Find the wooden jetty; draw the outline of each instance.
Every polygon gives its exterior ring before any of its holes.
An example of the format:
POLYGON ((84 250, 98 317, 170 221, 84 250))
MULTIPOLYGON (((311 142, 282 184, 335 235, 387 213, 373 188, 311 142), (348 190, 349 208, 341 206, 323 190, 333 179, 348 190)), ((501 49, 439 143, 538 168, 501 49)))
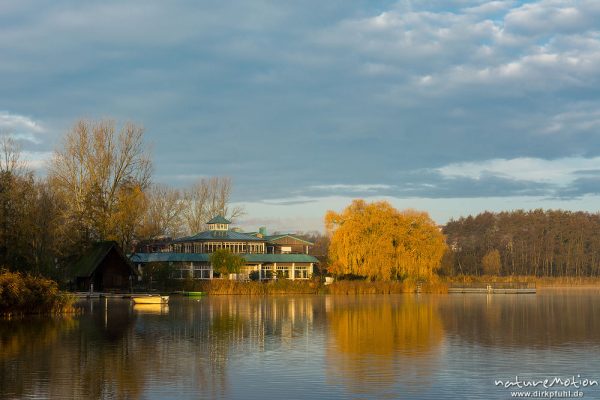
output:
MULTIPOLYGON (((150 296, 154 295, 150 293, 123 293, 89 292, 76 292, 72 294, 79 299, 92 299, 105 298, 128 299, 134 296, 150 296)), ((153 294, 156 296, 158 294, 153 294)))
POLYGON ((535 283, 523 282, 512 282, 508 283, 498 282, 491 282, 487 283, 454 283, 449 285, 448 294, 467 293, 494 294, 536 294, 536 288, 535 283))

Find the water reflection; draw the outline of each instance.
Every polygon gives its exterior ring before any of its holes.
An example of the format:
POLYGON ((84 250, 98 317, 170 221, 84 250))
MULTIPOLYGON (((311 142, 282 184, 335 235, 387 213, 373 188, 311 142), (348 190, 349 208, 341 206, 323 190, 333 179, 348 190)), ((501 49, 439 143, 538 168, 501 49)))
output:
POLYGON ((207 397, 227 397, 232 385, 229 371, 232 360, 255 352, 286 351, 299 338, 308 332, 313 320, 313 297, 288 298, 282 297, 258 298, 236 297, 215 297, 201 300, 176 299, 167 307, 159 305, 133 305, 127 300, 92 300, 81 304, 82 315, 59 319, 44 318, 3 321, 0 327, 0 397, 23 397, 32 396, 70 398, 109 398, 172 397, 174 393, 195 398, 200 394, 207 397))
POLYGON ((154 314, 163 315, 168 314, 169 310, 168 304, 134 304, 133 307, 134 312, 141 314, 154 314))
POLYGON ((44 380, 49 367, 47 362, 40 362, 39 355, 47 353, 57 342, 62 332, 69 332, 77 328, 77 322, 73 318, 66 317, 62 318, 35 318, 8 320, 0 320, 0 395, 15 398, 22 398, 30 389, 31 381, 22 379, 24 374, 30 374, 34 375, 32 380, 44 380))
POLYGON ((508 376, 529 361, 528 368, 554 361, 554 372, 580 373, 571 366, 587 364, 597 371, 600 346, 600 292, 555 292, 532 296, 486 295, 416 296, 284 296, 261 297, 229 296, 194 299, 172 298, 168 307, 158 305, 134 306, 127 300, 95 300, 82 303, 82 314, 62 318, 31 318, 20 320, 0 321, 0 398, 212 398, 340 398, 437 397, 448 387, 465 388, 464 379, 470 376, 473 398, 494 392, 473 392, 478 387, 490 388, 491 376, 508 376), (568 370, 560 366, 571 359, 568 370), (482 368, 490 372, 483 378, 482 368))
POLYGON ((397 297, 366 296, 357 301, 353 298, 343 297, 329 298, 326 306, 330 332, 329 338, 331 342, 327 349, 327 372, 333 384, 341 384, 354 393, 394 397, 398 396, 397 388, 392 389, 393 385, 400 384, 404 390, 417 390, 427 383, 429 378, 437 366, 439 355, 439 348, 443 340, 442 324, 437 311, 437 301, 432 297, 411 296, 397 297))
POLYGON ((534 295, 452 295, 444 302, 440 309, 445 330, 464 341, 492 347, 550 348, 565 345, 600 345, 600 339, 600 301, 599 290, 570 290, 548 289, 534 295))

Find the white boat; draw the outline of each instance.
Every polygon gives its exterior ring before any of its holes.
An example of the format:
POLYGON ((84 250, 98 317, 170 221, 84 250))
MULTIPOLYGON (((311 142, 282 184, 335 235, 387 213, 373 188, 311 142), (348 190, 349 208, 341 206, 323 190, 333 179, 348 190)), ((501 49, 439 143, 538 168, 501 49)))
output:
POLYGON ((132 297, 134 304, 167 304, 169 300, 169 296, 163 296, 155 295, 157 296, 149 295, 147 296, 142 296, 132 297))

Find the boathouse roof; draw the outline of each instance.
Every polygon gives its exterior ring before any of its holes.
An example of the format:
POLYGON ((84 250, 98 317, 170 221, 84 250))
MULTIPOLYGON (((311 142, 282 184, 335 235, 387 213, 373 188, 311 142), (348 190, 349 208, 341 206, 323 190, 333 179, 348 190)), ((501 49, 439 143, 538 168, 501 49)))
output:
POLYGON ((104 241, 96 243, 84 254, 79 259, 73 266, 74 277, 91 277, 99 266, 104 262, 112 251, 116 252, 117 258, 129 268, 132 274, 137 275, 137 271, 133 267, 126 256, 123 253, 116 242, 112 241, 104 241))

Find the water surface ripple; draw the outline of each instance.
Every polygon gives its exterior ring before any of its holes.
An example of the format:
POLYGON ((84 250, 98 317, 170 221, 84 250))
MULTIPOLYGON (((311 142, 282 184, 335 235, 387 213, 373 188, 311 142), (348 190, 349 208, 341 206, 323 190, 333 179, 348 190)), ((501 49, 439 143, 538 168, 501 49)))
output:
POLYGON ((217 296, 196 299, 172 298, 168 306, 133 306, 127 299, 81 301, 82 313, 76 316, 0 320, 0 398, 66 398, 167 399, 229 398, 238 399, 337 399, 354 398, 459 399, 508 399, 517 389, 515 381, 538 382, 536 387, 522 389, 529 391, 582 391, 586 398, 600 398, 599 386, 577 387, 572 383, 544 388, 540 382, 553 377, 600 380, 600 290, 546 290, 534 295, 458 295, 276 296, 267 297, 217 296), (497 380, 513 382, 511 390, 495 384, 497 380))

